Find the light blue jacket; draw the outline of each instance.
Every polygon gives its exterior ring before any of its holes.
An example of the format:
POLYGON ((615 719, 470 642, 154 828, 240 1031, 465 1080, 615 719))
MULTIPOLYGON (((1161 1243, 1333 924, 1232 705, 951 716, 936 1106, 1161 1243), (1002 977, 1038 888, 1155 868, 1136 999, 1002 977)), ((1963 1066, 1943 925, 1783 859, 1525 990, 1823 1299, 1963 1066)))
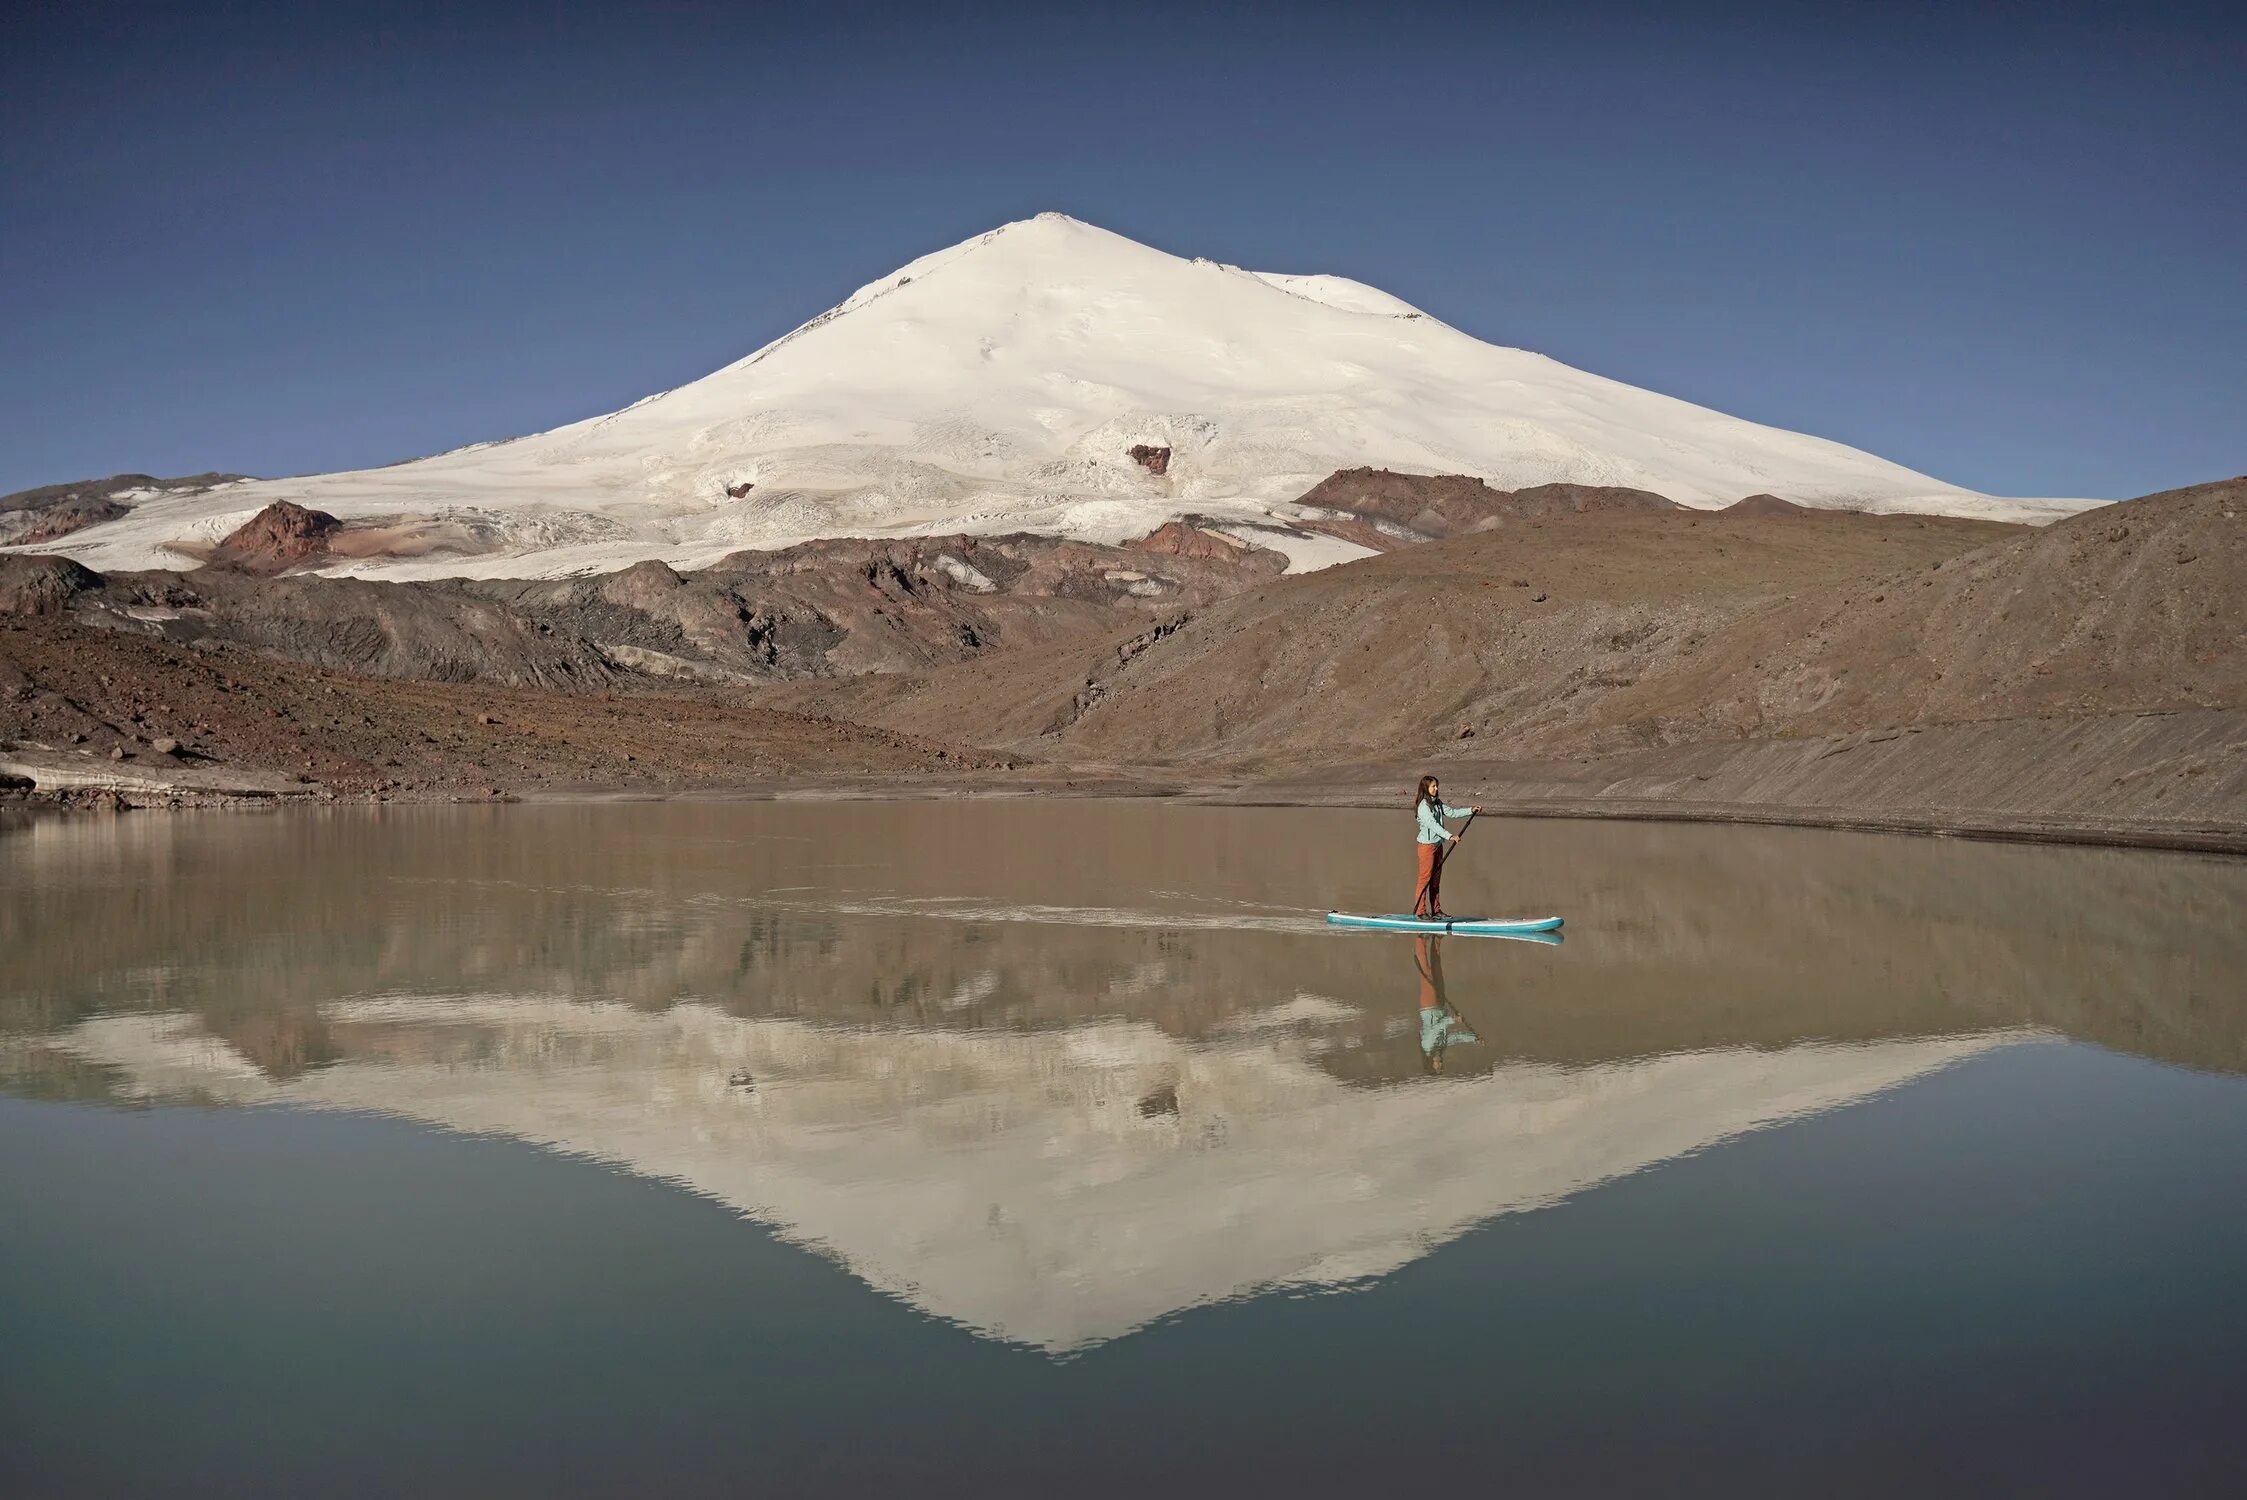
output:
POLYGON ((1431 799, 1417 804, 1417 842, 1423 844, 1439 844, 1457 837, 1445 827, 1444 819, 1468 817, 1472 814, 1454 813, 1438 800, 1431 799))

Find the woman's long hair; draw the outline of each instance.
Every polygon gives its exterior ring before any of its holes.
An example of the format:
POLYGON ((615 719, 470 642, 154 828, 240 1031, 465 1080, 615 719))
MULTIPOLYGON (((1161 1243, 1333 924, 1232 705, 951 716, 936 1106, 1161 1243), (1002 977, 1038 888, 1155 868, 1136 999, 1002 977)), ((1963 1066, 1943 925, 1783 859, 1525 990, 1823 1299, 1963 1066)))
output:
POLYGON ((1438 779, 1435 775, 1423 775, 1419 780, 1416 791, 1415 804, 1416 809, 1430 800, 1432 787, 1437 783, 1438 779))

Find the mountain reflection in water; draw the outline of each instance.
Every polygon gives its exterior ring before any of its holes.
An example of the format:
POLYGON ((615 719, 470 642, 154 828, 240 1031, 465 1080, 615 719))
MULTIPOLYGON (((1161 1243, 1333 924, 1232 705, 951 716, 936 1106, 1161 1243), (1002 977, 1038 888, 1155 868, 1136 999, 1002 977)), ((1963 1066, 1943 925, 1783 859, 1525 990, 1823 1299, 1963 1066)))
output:
POLYGON ((838 1260, 869 1284, 980 1334, 1060 1352, 1097 1344, 1187 1307, 1273 1288, 1340 1288, 1391 1272, 1475 1226, 1779 1123, 1849 1104, 2013 1041, 2057 1033, 2221 1070, 2241 1067, 2241 946, 2242 874, 2218 861, 1753 830, 1510 824, 1458 871, 1455 905, 1564 911, 1566 948, 1327 931, 1326 906, 1391 906, 1405 849, 1396 815, 1107 804, 577 807, 46 823, 1 842, 0 1070, 18 1093, 374 1112, 527 1141, 689 1187, 838 1260))
POLYGON ((652 1015, 619 1005, 494 994, 334 1001, 322 1013, 341 1055, 331 1064, 276 1080, 189 1017, 171 1013, 86 1020, 49 1045, 113 1073, 121 1095, 378 1111, 469 1132, 503 1134, 679 1183, 836 1256, 868 1283, 981 1333, 1058 1350, 1104 1340, 1187 1306, 1274 1286, 1334 1286, 1389 1272, 1490 1216, 1530 1208, 1759 1127, 1856 1100, 2004 1042, 2002 1036, 1685 1053, 1581 1068, 1512 1063, 1465 1081, 1352 1088, 1316 1067, 1321 1015, 1298 1005, 1243 1017, 1239 1039, 1188 1046, 1149 1023, 1117 1020, 1028 1033, 843 1028, 737 1017, 691 1002, 652 1015))

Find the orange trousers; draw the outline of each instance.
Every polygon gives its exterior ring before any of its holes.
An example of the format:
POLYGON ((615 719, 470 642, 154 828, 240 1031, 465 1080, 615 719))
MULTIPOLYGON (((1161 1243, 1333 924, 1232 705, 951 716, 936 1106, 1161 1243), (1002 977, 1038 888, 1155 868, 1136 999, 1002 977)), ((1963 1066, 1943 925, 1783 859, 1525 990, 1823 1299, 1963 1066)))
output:
POLYGON ((1444 846, 1436 844, 1416 843, 1417 855, 1416 901, 1412 915, 1424 917, 1429 916, 1440 909, 1440 852, 1444 846))

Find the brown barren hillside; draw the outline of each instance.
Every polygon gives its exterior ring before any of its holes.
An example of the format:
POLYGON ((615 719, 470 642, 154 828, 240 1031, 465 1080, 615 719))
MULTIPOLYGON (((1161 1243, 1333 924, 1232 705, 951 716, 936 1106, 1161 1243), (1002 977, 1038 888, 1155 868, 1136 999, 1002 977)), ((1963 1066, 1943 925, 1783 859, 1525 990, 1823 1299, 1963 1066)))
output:
MULTIPOLYGON (((1675 512, 1557 515, 1275 581, 1207 608, 1158 638, 1151 631, 1023 653, 1005 652, 914 678, 839 684, 817 700, 895 726, 1121 764, 1186 762, 1278 767, 1425 753, 1469 730, 1483 751, 1576 752, 1659 742, 1659 723, 1612 723, 1600 710, 1617 690, 1689 665, 1753 617, 1831 595, 1871 576, 1920 571, 2020 531, 1990 522, 1827 513, 1785 521, 1675 512)), ((1718 732, 1745 733, 1750 726, 1733 714, 1718 732)))
POLYGON ((98 792, 111 781, 127 802, 177 800, 164 789, 294 795, 483 795, 563 787, 611 787, 662 791, 739 786, 770 778, 956 775, 997 765, 996 759, 858 725, 772 709, 734 693, 565 694, 484 684, 397 681, 274 662, 237 647, 193 650, 173 642, 53 617, 0 619, 0 780, 98 792))
POLYGON ((1210 602, 1281 574, 1284 557, 1216 533, 1174 524, 1131 546, 1103 546, 1031 535, 822 541, 773 552, 742 552, 688 574, 651 560, 612 573, 556 579, 440 579, 400 582, 283 571, 326 561, 333 518, 276 504, 231 535, 200 570, 98 574, 64 558, 0 555, 0 615, 53 613, 182 642, 239 645, 269 656, 370 675, 585 691, 677 680, 738 685, 765 679, 907 670, 960 660, 994 649, 1108 633, 1210 602))
POLYGON ((1222 762, 1265 768, 1432 752, 1467 737, 1480 755, 1583 755, 1676 744, 2008 718, 2247 707, 2247 480, 2165 493, 2035 530, 1966 521, 1828 513, 1788 516, 1675 513, 1558 516, 1280 580, 1209 607, 1162 636, 985 659, 864 691, 867 712, 898 727, 1117 763, 1222 762))
POLYGON ((1753 733, 1822 733, 1874 726, 2160 710, 2247 708, 2247 478, 2160 493, 2075 517, 1933 566, 1889 570, 1744 624, 1725 644, 1756 676, 1745 683, 1711 660, 1617 698, 1613 712, 1626 720, 1696 699, 1728 712, 1753 733))
POLYGON ((1518 810, 1782 820, 2152 840, 2190 847, 2237 848, 2247 836, 2247 480, 2158 494, 2038 530, 1921 517, 1779 512, 1560 515, 1277 581, 1151 631, 991 656, 935 672, 821 687, 804 698, 856 719, 1062 761, 1234 777, 1278 800, 1377 800, 1423 765, 1448 764, 1469 795, 1518 810))

